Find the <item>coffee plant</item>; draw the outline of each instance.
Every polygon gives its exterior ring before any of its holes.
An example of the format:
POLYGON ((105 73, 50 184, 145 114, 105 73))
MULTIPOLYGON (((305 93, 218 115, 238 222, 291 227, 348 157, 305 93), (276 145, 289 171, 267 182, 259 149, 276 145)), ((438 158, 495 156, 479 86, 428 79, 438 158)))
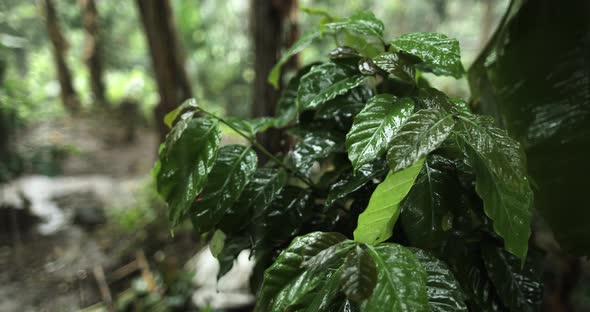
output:
POLYGON ((257 263, 250 283, 257 294, 256 311, 531 311, 539 309, 542 296, 538 252, 529 247, 533 194, 526 174, 525 157, 518 143, 512 139, 489 118, 472 114, 466 101, 453 98, 430 86, 421 74, 425 72, 459 78, 464 74, 457 41, 439 33, 410 33, 389 42, 383 38, 384 25, 370 13, 360 12, 348 18, 335 18, 324 12, 311 12, 324 15, 318 29, 304 36, 286 52, 269 76, 269 82, 278 87, 281 64, 316 40, 333 39, 336 44, 327 61, 303 67, 283 88, 276 117, 245 120, 217 117, 190 100, 168 115, 165 121, 173 127, 161 149, 155 169, 158 191, 170 206, 170 220, 173 226, 189 218, 198 233, 211 235, 211 253, 220 260, 220 276, 228 271, 241 250, 249 248, 257 263), (256 141, 256 135, 273 126, 298 139, 286 154, 273 155, 256 141), (220 145, 222 123, 249 141, 247 145, 220 145), (257 151, 270 160, 259 166, 257 151))

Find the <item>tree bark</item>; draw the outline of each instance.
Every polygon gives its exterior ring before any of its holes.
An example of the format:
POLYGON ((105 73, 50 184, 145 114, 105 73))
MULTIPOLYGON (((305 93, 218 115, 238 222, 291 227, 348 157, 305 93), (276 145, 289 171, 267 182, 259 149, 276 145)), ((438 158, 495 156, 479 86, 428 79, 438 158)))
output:
POLYGON ((177 38, 173 22, 172 10, 168 0, 135 0, 139 11, 149 47, 153 67, 160 96, 160 101, 155 110, 155 116, 160 135, 160 140, 163 141, 168 131, 167 127, 163 122, 164 115, 174 109, 185 100, 192 96, 192 92, 188 77, 184 68, 184 56, 181 51, 181 47, 177 38))
MULTIPOLYGON (((252 111, 252 117, 274 116, 281 89, 275 89, 267 82, 267 78, 272 68, 279 59, 282 47, 293 43, 298 37, 298 27, 296 21, 297 0, 286 0, 282 1, 272 0, 252 0, 251 11, 251 23, 254 45, 254 67, 255 71, 254 92, 252 111), (285 36, 285 28, 289 28, 289 33, 285 36)), ((260 143, 271 152, 276 154, 285 151, 287 145, 283 138, 283 134, 278 129, 271 129, 258 137, 260 143)), ((297 67, 299 62, 297 56, 289 61, 290 66, 297 67)), ((265 157, 261 154, 261 160, 266 161, 265 157)))
POLYGON ((62 33, 59 25, 55 7, 51 0, 42 0, 42 5, 45 17, 48 34, 53 46, 53 53, 59 80, 62 103, 67 110, 74 113, 80 109, 80 103, 72 82, 71 72, 70 71, 65 60, 65 56, 67 51, 68 45, 62 33))
POLYGON ((90 75, 90 86, 96 102, 100 104, 106 104, 105 91, 105 87, 102 76, 103 70, 101 55, 101 40, 99 31, 98 14, 97 8, 94 0, 78 0, 81 8, 83 25, 86 33, 85 38, 83 59, 88 68, 90 75))

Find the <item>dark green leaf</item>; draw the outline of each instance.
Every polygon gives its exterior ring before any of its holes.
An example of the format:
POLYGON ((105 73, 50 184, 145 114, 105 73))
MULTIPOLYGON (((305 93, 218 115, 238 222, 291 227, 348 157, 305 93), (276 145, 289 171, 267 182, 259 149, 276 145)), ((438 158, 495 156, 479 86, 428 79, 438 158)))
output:
POLYGON ((505 131, 495 127, 491 118, 474 116, 461 116, 457 123, 458 140, 476 176, 476 191, 483 200, 485 213, 493 220, 494 231, 503 238, 507 250, 522 259, 526 258, 530 233, 530 224, 533 196, 526 174, 525 158, 518 143, 509 137, 505 131))
POLYGON ((495 286, 500 297, 506 306, 512 311, 540 311, 543 298, 542 268, 536 262, 531 251, 523 268, 521 268, 521 260, 501 248, 488 243, 482 246, 482 254, 487 270, 489 276, 495 286))
POLYGON ((334 184, 332 186, 326 199, 325 206, 330 207, 336 201, 359 189, 368 182, 375 178, 385 174, 388 169, 383 161, 376 160, 371 163, 366 164, 362 166, 354 173, 350 173, 345 176, 334 184))
POLYGON ((203 119, 193 119, 188 117, 179 121, 168 135, 159 156, 159 169, 157 173, 157 189, 159 193, 165 200, 170 208, 169 218, 173 226, 177 225, 186 215, 193 201, 202 190, 207 180, 208 175, 212 168, 216 157, 221 136, 220 128, 217 122, 203 119))
POLYGON ((412 54, 421 58, 424 62, 421 67, 424 71, 428 71, 438 75, 445 75, 452 76, 459 79, 464 73, 464 69, 461 63, 459 43, 454 39, 449 38, 443 34, 435 33, 419 32, 402 35, 391 43, 393 46, 405 52, 412 54))
POLYGON ((410 311, 414 312, 419 311, 430 311, 427 294, 427 276, 426 272, 414 254, 408 249, 396 244, 383 244, 375 247, 371 247, 367 250, 375 261, 378 273, 378 279, 377 284, 372 294, 361 306, 361 311, 378 311, 389 312, 410 311))
POLYGON ((193 225, 199 233, 203 233, 213 229, 226 213, 238 199, 243 190, 248 183, 257 166, 257 158, 255 153, 252 148, 239 145, 228 145, 220 148, 217 160, 210 174, 209 179, 202 193, 192 206, 190 212, 193 225))
POLYGON ((316 108, 325 102, 345 93, 361 84, 365 78, 363 75, 352 72, 350 68, 332 63, 326 63, 314 66, 310 71, 301 78, 298 90, 298 102, 300 111, 316 108))
POLYGON ((413 83, 415 82, 415 70, 414 65, 422 61, 414 57, 403 52, 394 53, 384 53, 379 55, 373 59, 375 65, 387 72, 405 81, 413 83))
POLYGON ((389 141, 411 114, 413 110, 413 102, 408 98, 398 98, 389 94, 380 94, 370 99, 364 109, 354 118, 354 122, 351 129, 346 137, 346 145, 349 157, 355 170, 381 156, 386 152, 389 141))
POLYGON ((408 167, 434 150, 448 137, 455 123, 452 115, 437 109, 423 109, 412 115, 398 131, 391 140, 387 158, 389 166, 393 171, 398 171, 408 167))
POLYGON ((436 312, 463 311, 467 311, 467 307, 465 303, 465 296, 458 282, 448 267, 444 262, 421 250, 417 249, 413 249, 414 253, 423 266, 427 273, 427 288, 428 300, 430 305, 431 311, 436 312))
POLYGON ((275 122, 274 126, 279 128, 287 126, 290 122, 296 118, 299 111, 297 100, 297 94, 301 78, 302 77, 309 72, 310 69, 317 64, 310 64, 300 69, 295 76, 291 78, 289 82, 282 92, 277 105, 277 112, 275 118, 275 122))
POLYGON ((451 161, 437 155, 431 155, 427 159, 412 188, 403 202, 400 220, 407 238, 412 245, 424 249, 433 250, 443 245, 451 233, 453 216, 451 211, 453 206, 459 204, 459 182, 451 171, 454 167, 451 161))
POLYGON ((264 211, 279 194, 286 183, 287 179, 287 174, 283 169, 277 168, 258 168, 252 176, 250 181, 243 190, 237 202, 233 205, 232 209, 227 212, 220 224, 220 228, 226 232, 233 232, 241 230, 245 227, 255 214, 260 214, 260 211, 264 211))
POLYGON ((362 245, 357 245, 347 256, 344 262, 341 280, 342 289, 348 298, 354 302, 360 303, 371 295, 377 283, 377 270, 376 265, 373 259, 366 250, 366 246, 362 245))
POLYGON ((275 64, 270 73, 268 78, 268 82, 276 88, 278 89, 281 70, 282 65, 290 59, 294 55, 298 53, 310 45, 313 41, 321 36, 321 34, 319 31, 315 31, 304 35, 295 43, 287 50, 283 53, 280 60, 275 64))
POLYGON ((282 252, 272 266, 267 269, 264 274, 264 280, 258 298, 255 311, 260 312, 272 311, 271 308, 278 294, 304 271, 302 264, 316 255, 323 250, 346 240, 346 237, 339 233, 314 232, 309 234, 295 238, 291 244, 282 252))
POLYGON ((220 268, 218 274, 218 278, 224 276, 233 266, 235 260, 238 256, 243 250, 251 248, 251 243, 249 237, 244 233, 240 233, 240 235, 230 235, 226 237, 224 243, 223 248, 217 256, 214 255, 219 261, 220 268))
POLYGON ((302 141, 298 142, 291 152, 289 154, 287 161, 290 166, 299 172, 305 175, 309 174, 314 162, 322 160, 328 157, 332 152, 336 151, 339 147, 338 143, 339 139, 329 132, 323 131, 319 131, 315 132, 309 132, 304 136, 302 141))
POLYGON ((372 90, 364 86, 360 86, 351 90, 346 94, 338 96, 332 100, 328 101, 319 107, 315 115, 315 119, 328 120, 334 120, 342 129, 349 130, 354 117, 361 111, 367 102, 372 96, 372 90))
POLYGON ((383 32, 384 28, 383 22, 378 19, 370 12, 358 12, 350 17, 342 20, 326 24, 326 28, 330 30, 338 32, 344 30, 364 36, 374 37, 379 39, 383 36, 383 32))
POLYGON ((273 126, 275 122, 273 118, 267 117, 262 117, 249 120, 242 119, 234 117, 225 119, 225 121, 235 128, 239 130, 245 134, 251 137, 255 137, 257 133, 266 131, 269 128, 273 126))
POLYGON ((400 211, 400 203, 410 190, 423 164, 423 160, 410 167, 398 172, 391 171, 383 182, 379 184, 371 196, 368 206, 358 219, 358 225, 354 232, 354 241, 371 244, 376 244, 384 241, 391 237, 393 228, 398 218, 400 211))

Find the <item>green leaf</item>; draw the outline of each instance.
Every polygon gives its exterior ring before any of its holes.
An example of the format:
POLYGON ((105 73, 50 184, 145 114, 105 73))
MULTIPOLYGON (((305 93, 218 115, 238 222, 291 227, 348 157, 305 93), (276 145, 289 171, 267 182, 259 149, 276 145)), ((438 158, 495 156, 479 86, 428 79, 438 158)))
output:
POLYGON ((182 111, 189 108, 199 108, 195 99, 191 98, 192 99, 188 99, 175 109, 171 111, 164 116, 164 123, 170 128, 174 127, 173 126, 174 122, 182 111))
POLYGON ((346 136, 346 145, 348 154, 355 170, 381 156, 386 152, 389 141, 411 114, 413 110, 413 102, 408 98, 398 98, 389 94, 380 94, 370 99, 364 109, 354 118, 354 122, 351 129, 346 136))
POLYGON ((360 188, 373 179, 385 174, 388 169, 383 161, 376 160, 360 167, 356 172, 348 174, 332 185, 326 199, 325 206, 328 207, 332 206, 335 201, 344 197, 360 188))
POLYGON ((261 312, 272 311, 271 307, 274 303, 278 294, 304 271, 302 264, 327 248, 337 244, 346 240, 346 237, 339 233, 314 232, 309 234, 295 238, 289 246, 280 254, 275 262, 264 272, 264 279, 258 297, 255 309, 256 312, 261 312))
POLYGON ((464 69, 461 62, 460 55, 460 48, 457 40, 449 38, 443 34, 423 32, 404 34, 391 43, 394 47, 407 53, 415 55, 422 59, 424 63, 422 64, 421 69, 425 71, 431 72, 437 75, 443 75, 452 76, 459 79, 464 73, 464 69))
POLYGON ((476 177, 476 191, 482 199, 486 215, 493 220, 494 231, 503 238, 507 250, 522 259, 526 258, 529 237, 531 232, 530 227, 533 197, 526 173, 525 157, 518 143, 509 137, 505 131, 495 127, 491 118, 472 115, 474 116, 460 116, 457 123, 458 141, 467 158, 468 162, 473 169, 476 177))
POLYGON ((402 203, 402 209, 400 220, 405 234, 412 246, 430 250, 434 250, 442 246, 449 237, 451 233, 452 224, 448 224, 449 220, 453 220, 452 207, 460 202, 459 193, 461 192, 458 179, 453 174, 454 164, 449 160, 437 155, 430 155, 426 161, 412 188, 402 203))
POLYGON ((336 96, 341 95, 358 86, 364 81, 365 76, 352 72, 350 68, 332 63, 324 63, 324 64, 313 66, 310 71, 301 78, 298 90, 298 95, 299 111, 316 108, 325 102, 335 98, 336 96))
POLYGON ((482 254, 487 270, 489 276, 496 288, 499 295, 506 306, 512 311, 540 311, 543 299, 542 267, 534 261, 533 252, 530 253, 523 268, 521 268, 521 260, 500 248, 488 243, 482 246, 482 254))
POLYGON ((398 171, 407 168, 440 146, 444 140, 448 137, 455 123, 452 115, 436 109, 423 109, 412 115, 398 131, 391 140, 390 147, 387 156, 389 167, 394 171, 398 171))
POLYGON ((309 72, 309 70, 318 63, 314 63, 301 68, 293 78, 291 78, 289 82, 282 92, 277 105, 277 112, 275 118, 275 122, 274 126, 279 128, 287 126, 290 122, 296 118, 299 111, 297 100, 297 94, 301 78, 302 77, 309 72))
POLYGON ((419 249, 413 249, 414 254, 421 263, 427 273, 427 291, 429 303, 432 312, 438 312, 461 311, 467 311, 467 307, 465 303, 465 296, 458 282, 448 267, 444 262, 425 252, 419 249))
POLYGON ((379 184, 371 196, 368 206, 358 219, 358 225, 354 232, 354 240, 358 242, 373 244, 377 244, 386 240, 391 237, 393 228, 398 218, 400 211, 400 203, 410 190, 416 178, 422 167, 424 161, 422 160, 416 164, 401 171, 397 172, 390 171, 385 180, 379 184))
POLYGON ((342 289, 348 298, 354 302, 360 303, 371 295, 377 283, 377 270, 376 265, 373 259, 366 250, 366 245, 357 245, 347 256, 344 262, 341 280, 342 289))
POLYGON ((415 83, 415 64, 421 62, 421 60, 403 52, 395 52, 391 53, 387 52, 389 53, 384 53, 377 56, 373 59, 374 64, 381 69, 407 82, 415 83))
POLYGON ((210 242, 209 247, 212 255, 217 258, 219 254, 220 254, 224 247, 226 236, 224 232, 220 230, 216 230, 210 242))
POLYGON ((374 260, 377 267, 378 275, 377 284, 372 294, 361 306, 361 311, 389 311, 393 312, 406 311, 430 311, 428 302, 427 291, 427 276, 426 272, 414 254, 408 249, 396 244, 383 244, 375 247, 369 247, 367 250, 374 260))
POLYGON ((202 193, 191 208, 190 214, 193 225, 199 233, 203 233, 213 229, 237 200, 245 187, 248 183, 257 166, 257 159, 256 154, 252 148, 239 145, 226 145, 220 149, 217 160, 210 174, 209 179, 202 193))
POLYGON ((252 219, 254 235, 254 249, 256 250, 283 246, 302 230, 303 223, 313 215, 309 208, 311 207, 309 190, 287 185, 276 197, 274 201, 269 206, 256 207, 252 219))
POLYGON ((259 214, 259 211, 264 211, 280 193, 287 181, 287 175, 284 169, 278 168, 258 168, 251 177, 250 181, 243 190, 238 200, 225 215, 219 226, 223 230, 227 233, 239 231, 248 226, 249 222, 255 214, 259 214))
POLYGON ((287 161, 288 165, 304 175, 308 175, 314 162, 322 160, 328 157, 333 152, 339 148, 338 144, 339 140, 335 135, 326 131, 317 131, 315 132, 309 132, 304 136, 302 141, 298 142, 288 156, 287 161))
POLYGON ((318 108, 315 114, 315 119, 326 120, 334 120, 343 129, 349 130, 354 117, 361 111, 367 102, 373 95, 372 90, 364 86, 360 86, 351 90, 347 93, 339 96, 325 103, 318 108))
POLYGON ((376 18, 373 13, 366 11, 364 12, 358 12, 354 14, 348 18, 330 23, 325 25, 326 28, 332 31, 339 32, 344 30, 364 36, 374 37, 380 39, 382 38, 383 34, 384 26, 383 22, 376 18))
POLYGON ((192 119, 187 116, 176 124, 168 135, 159 155, 160 167, 157 174, 157 190, 170 207, 169 217, 173 227, 179 224, 186 215, 193 201, 202 190, 207 180, 208 175, 212 168, 216 157, 221 136, 220 128, 217 122, 204 119, 192 119))
POLYGON ((213 255, 218 259, 220 267, 218 274, 218 279, 225 275, 226 273, 230 271, 234 264, 235 260, 243 250, 251 248, 251 244, 250 237, 245 233, 241 233, 238 235, 228 235, 225 239, 223 247, 220 251, 218 255, 213 255))
POLYGON ((270 73, 268 78, 268 82, 276 88, 278 88, 281 71, 281 68, 291 57, 300 52, 311 44, 313 41, 321 36, 321 34, 318 30, 304 35, 287 50, 283 53, 279 61, 275 64, 270 73))
POLYGON ((224 120, 228 123, 228 124, 242 132, 247 135, 254 138, 256 134, 260 132, 264 132, 275 124, 274 119, 269 117, 263 117, 255 118, 250 120, 246 120, 239 118, 235 117, 231 117, 224 120))

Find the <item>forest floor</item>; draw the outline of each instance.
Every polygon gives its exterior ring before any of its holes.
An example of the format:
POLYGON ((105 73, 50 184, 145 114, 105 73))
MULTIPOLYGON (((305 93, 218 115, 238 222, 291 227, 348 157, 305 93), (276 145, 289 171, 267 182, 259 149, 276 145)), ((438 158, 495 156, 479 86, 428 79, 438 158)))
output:
POLYGON ((89 116, 40 123, 19 133, 18 147, 24 155, 46 146, 60 146, 69 152, 50 160, 55 162, 47 166, 59 166, 59 175, 52 177, 33 174, 27 175, 0 187, 0 222, 4 222, 0 229, 0 311, 76 311, 102 301, 109 296, 99 288, 101 271, 106 272, 105 277, 112 297, 116 297, 118 292, 129 287, 131 279, 152 274, 147 270, 137 270, 113 277, 114 272, 129 263, 138 263, 144 253, 152 263, 156 254, 158 261, 181 266, 198 250, 198 238, 191 237, 190 232, 179 232, 171 239, 166 221, 150 222, 145 214, 151 215, 151 221, 160 218, 161 211, 157 211, 146 198, 146 185, 150 182, 149 173, 156 158, 157 144, 157 133, 147 127, 140 127, 131 132, 126 126, 129 122, 105 117, 89 116))

